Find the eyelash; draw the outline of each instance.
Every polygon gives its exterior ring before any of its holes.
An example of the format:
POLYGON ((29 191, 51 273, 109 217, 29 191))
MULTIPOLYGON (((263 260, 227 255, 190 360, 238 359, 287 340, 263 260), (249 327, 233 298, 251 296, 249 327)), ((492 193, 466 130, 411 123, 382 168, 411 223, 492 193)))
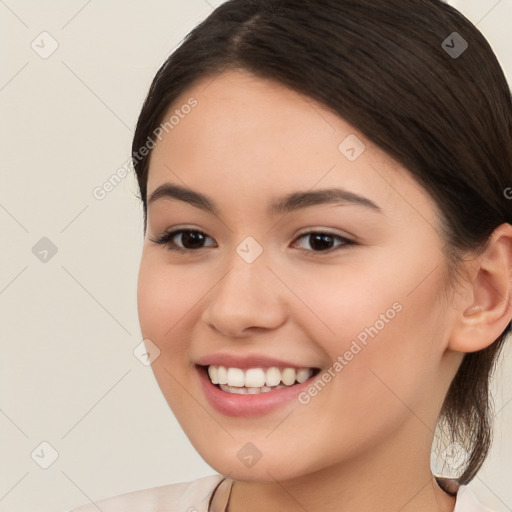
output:
MULTIPOLYGON (((160 237, 154 238, 150 238, 151 241, 157 244, 164 245, 169 250, 179 253, 187 253, 196 252, 207 247, 202 247, 195 249, 189 249, 178 246, 172 240, 176 235, 187 232, 192 233, 197 233, 209 238, 207 234, 199 230, 191 229, 179 229, 163 233, 160 237)), ((354 241, 333 233, 318 230, 320 231, 311 231, 303 233, 296 238, 297 240, 309 235, 316 235, 314 234, 325 235, 340 240, 344 243, 333 248, 322 251, 317 251, 302 249, 301 250, 318 254, 329 254, 342 248, 350 248, 350 246, 356 245, 354 241)))

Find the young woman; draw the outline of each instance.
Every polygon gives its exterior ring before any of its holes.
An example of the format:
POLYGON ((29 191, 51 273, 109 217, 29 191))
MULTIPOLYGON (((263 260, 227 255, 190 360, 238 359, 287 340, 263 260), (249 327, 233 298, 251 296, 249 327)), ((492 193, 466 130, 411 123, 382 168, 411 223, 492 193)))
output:
POLYGON ((76 510, 246 512, 275 511, 488 512, 467 486, 482 465, 490 446, 492 418, 488 393, 490 374, 511 326, 512 156, 512 107, 509 87, 493 52, 480 32, 456 10, 439 0, 229 0, 193 30, 158 71, 140 114, 133 143, 133 159, 144 209, 145 238, 138 283, 139 320, 154 373, 170 407, 197 451, 219 474, 189 482, 153 488, 110 498, 76 510), (430 468, 433 440, 440 440, 441 471, 430 468))

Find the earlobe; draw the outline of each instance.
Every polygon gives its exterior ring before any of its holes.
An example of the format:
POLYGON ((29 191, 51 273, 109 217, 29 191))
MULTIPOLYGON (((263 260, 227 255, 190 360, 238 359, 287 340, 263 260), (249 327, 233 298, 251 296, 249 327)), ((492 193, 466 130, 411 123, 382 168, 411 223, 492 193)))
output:
POLYGON ((472 268, 472 281, 467 283, 469 303, 464 305, 457 317, 448 346, 451 350, 463 352, 474 352, 485 348, 493 343, 503 332, 512 318, 512 225, 506 223, 501 225, 494 231, 484 252, 471 262, 472 268))

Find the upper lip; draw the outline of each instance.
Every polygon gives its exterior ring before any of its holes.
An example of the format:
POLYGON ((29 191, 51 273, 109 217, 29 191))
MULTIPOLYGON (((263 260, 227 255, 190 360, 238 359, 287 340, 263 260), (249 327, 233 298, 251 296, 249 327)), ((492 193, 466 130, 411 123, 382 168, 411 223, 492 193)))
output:
POLYGON ((302 368, 318 368, 308 364, 299 364, 284 360, 256 354, 250 355, 238 355, 226 353, 218 353, 216 354, 206 355, 197 359, 195 363, 201 366, 207 366, 212 365, 243 369, 268 367, 291 368, 299 369, 302 368))

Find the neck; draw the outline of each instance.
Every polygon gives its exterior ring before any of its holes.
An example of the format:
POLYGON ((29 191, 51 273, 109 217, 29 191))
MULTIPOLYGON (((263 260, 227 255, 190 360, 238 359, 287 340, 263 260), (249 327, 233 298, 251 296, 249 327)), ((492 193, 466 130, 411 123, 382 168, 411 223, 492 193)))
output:
POLYGON ((366 512, 370 511, 389 512, 452 512, 455 505, 455 498, 440 488, 430 470, 430 449, 432 438, 430 434, 419 444, 417 436, 414 443, 405 442, 399 435, 394 438, 398 441, 386 443, 385 448, 374 447, 354 460, 343 462, 310 474, 291 479, 268 482, 257 482, 235 481, 232 489, 227 512, 261 512, 271 510, 279 510, 283 512, 298 512, 322 510, 324 512, 366 512))

